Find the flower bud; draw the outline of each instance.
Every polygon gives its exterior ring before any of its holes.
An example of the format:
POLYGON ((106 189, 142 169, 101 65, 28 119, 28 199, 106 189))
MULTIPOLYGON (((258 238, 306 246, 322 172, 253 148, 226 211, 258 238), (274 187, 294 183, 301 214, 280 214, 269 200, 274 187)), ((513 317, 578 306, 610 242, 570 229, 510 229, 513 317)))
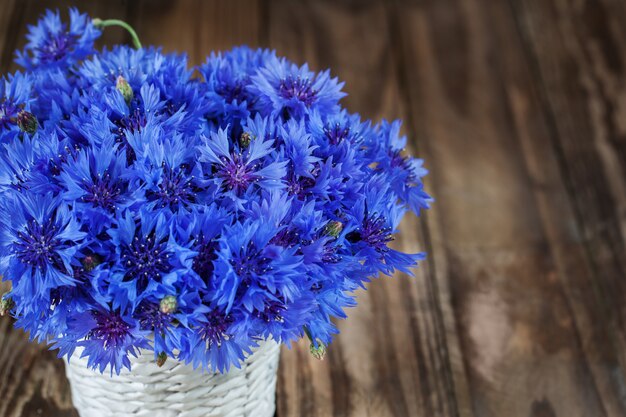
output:
POLYGON ((239 142, 240 142, 240 146, 243 148, 247 148, 248 147, 250 143, 252 138, 250 134, 250 133, 245 132, 241 134, 239 142))
POLYGON ((327 235, 334 237, 338 237, 341 232, 343 229, 343 225, 341 222, 337 221, 331 221, 326 224, 325 230, 327 235))
POLYGON ((134 94, 132 88, 128 82, 124 77, 120 75, 120 76, 117 77, 116 85, 116 89, 121 93, 125 100, 127 104, 129 104, 133 98, 134 94))
POLYGON ((158 354, 156 361, 157 366, 162 367, 165 363, 167 359, 167 356, 165 352, 162 352, 158 354))
POLYGON ((178 306, 176 297, 172 295, 171 295, 164 297, 160 302, 159 309, 161 313, 166 314, 170 314, 175 312, 178 306))
POLYGON ((27 111, 23 110, 18 113, 17 118, 17 124, 21 131, 31 134, 33 134, 37 131, 38 125, 38 121, 36 117, 31 113, 27 111))
POLYGON ((322 360, 325 358, 326 352, 327 352, 326 347, 323 343, 319 342, 317 348, 314 343, 310 343, 310 352, 311 354, 315 359, 322 360))
POLYGON ((4 316, 10 313, 10 312, 15 306, 13 299, 9 297, 5 297, 5 298, 0 299, 0 316, 4 316))
POLYGON ((83 258, 82 263, 83 267, 85 271, 90 272, 94 270, 101 262, 98 256, 96 255, 88 255, 83 258))

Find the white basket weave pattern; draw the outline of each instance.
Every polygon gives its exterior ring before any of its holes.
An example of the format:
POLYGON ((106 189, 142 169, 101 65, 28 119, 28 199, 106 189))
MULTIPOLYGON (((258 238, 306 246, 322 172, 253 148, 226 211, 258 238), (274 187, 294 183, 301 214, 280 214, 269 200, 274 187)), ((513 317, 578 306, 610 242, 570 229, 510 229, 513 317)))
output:
POLYGON ((275 390, 280 348, 275 341, 266 341, 243 362, 241 369, 233 368, 226 374, 202 372, 175 360, 168 359, 162 367, 157 367, 152 351, 132 359, 132 371, 124 370, 117 376, 106 372, 102 374, 87 368, 85 359, 74 355, 68 365, 66 361, 66 373, 70 382, 73 402, 81 417, 133 417, 137 416, 168 417, 273 417, 275 409, 275 390))

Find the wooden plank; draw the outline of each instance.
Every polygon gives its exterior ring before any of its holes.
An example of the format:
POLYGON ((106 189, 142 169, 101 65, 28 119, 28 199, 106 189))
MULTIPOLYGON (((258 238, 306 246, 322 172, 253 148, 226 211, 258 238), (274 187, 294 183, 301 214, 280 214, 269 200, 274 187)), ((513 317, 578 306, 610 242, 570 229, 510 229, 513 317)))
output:
POLYGON ((207 2, 200 0, 186 0, 175 2, 144 0, 134 3, 136 29, 141 35, 142 42, 147 45, 162 45, 164 52, 184 52, 188 54, 190 65, 202 64, 211 51, 225 50, 241 44, 246 44, 252 47, 259 46, 261 35, 262 3, 258 0, 233 1, 223 0, 207 2))
POLYGON ((23 11, 23 4, 16 0, 11 0, 4 3, 2 8, 0 8, 0 36, 0 70, 3 74, 7 72, 13 59, 13 52, 17 37, 16 30, 21 23, 23 11))
MULTIPOLYGON (((459 354, 456 363, 450 359, 451 351, 459 352, 450 339, 446 343, 446 335, 453 334, 455 324, 441 317, 441 305, 450 306, 444 292, 438 293, 433 270, 425 262, 415 277, 399 276, 370 283, 370 291, 358 293, 359 306, 349 311, 348 321, 338 323, 341 333, 329 348, 329 361, 319 363, 307 354, 307 343, 303 341, 294 347, 296 355, 283 355, 281 366, 281 381, 278 396, 279 416, 438 416, 459 415, 457 399, 465 400, 467 396, 460 395, 459 383, 463 381, 463 370, 459 354)), ((372 119, 403 117, 406 109, 399 88, 388 14, 384 2, 276 1, 270 4, 269 43, 284 55, 299 63, 309 62, 317 70, 328 68, 346 82, 347 97, 345 103, 349 109, 372 119)), ((409 218, 401 227, 400 247, 409 252, 425 250, 428 246, 419 223, 415 218, 409 218)))
POLYGON ((538 76, 543 84, 544 100, 554 132, 552 145, 556 150, 563 175, 576 211, 589 261, 594 273, 592 292, 596 307, 603 314, 596 320, 609 326, 613 348, 618 352, 621 369, 616 375, 623 387, 626 362, 626 279, 626 142, 626 81, 626 47, 624 22, 626 10, 622 2, 604 0, 600 1, 556 1, 551 4, 535 1, 524 1, 512 3, 519 17, 521 31, 527 42, 529 56, 533 59, 538 76))
POLYGON ((12 328, 12 320, 4 316, 0 321, 0 417, 24 417, 47 416, 63 417, 78 416, 72 405, 68 384, 65 375, 63 362, 56 358, 55 353, 47 350, 44 346, 33 343, 29 343, 23 332, 12 328))
POLYGON ((585 257, 573 210, 556 164, 557 156, 548 145, 552 132, 538 93, 510 7, 505 1, 453 1, 397 2, 397 26, 404 44, 403 60, 413 126, 424 155, 434 168, 431 180, 436 197, 437 224, 431 221, 434 250, 441 248, 444 256, 436 259, 436 271, 447 275, 437 280, 449 281, 470 386, 473 414, 483 416, 585 416, 624 415, 618 385, 613 378, 615 353, 606 348, 608 335, 594 311, 589 311, 583 298, 593 277, 585 257))

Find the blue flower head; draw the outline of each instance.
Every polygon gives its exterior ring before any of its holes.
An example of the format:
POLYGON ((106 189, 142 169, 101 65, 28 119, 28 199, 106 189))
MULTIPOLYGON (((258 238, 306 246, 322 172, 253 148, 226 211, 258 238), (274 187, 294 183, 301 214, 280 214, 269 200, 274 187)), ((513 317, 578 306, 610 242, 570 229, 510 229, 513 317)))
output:
POLYGON ((299 119, 303 117, 313 110, 317 110, 324 113, 335 112, 339 110, 338 101, 347 94, 341 91, 344 84, 340 82, 335 78, 331 78, 328 70, 317 74, 309 70, 308 65, 298 66, 286 60, 271 56, 264 66, 259 68, 257 72, 252 78, 252 84, 248 87, 251 93, 257 97, 255 109, 262 114, 285 118, 293 117, 299 119))
POLYGON ((30 109, 32 89, 32 80, 28 75, 18 72, 0 80, 0 143, 12 141, 16 136, 20 134, 20 129, 18 121, 20 114, 30 109))
POLYGON ((94 43, 101 33, 98 29, 94 27, 88 15, 79 13, 77 9, 69 9, 70 22, 69 26, 62 22, 59 12, 53 12, 49 10, 41 17, 37 25, 28 27, 30 32, 26 35, 28 42, 24 50, 17 52, 16 62, 27 70, 48 69, 56 67, 67 67, 85 58, 94 52, 94 43))
POLYGON ((248 88, 251 84, 251 78, 259 68, 264 66, 270 59, 275 57, 275 52, 261 49, 253 50, 247 47, 238 47, 226 53, 212 53, 199 69, 205 81, 212 98, 219 98, 222 105, 214 110, 223 112, 226 105, 236 103, 246 103, 250 106, 254 105, 257 99, 256 95, 250 93, 248 88))
POLYGON ((86 233, 80 230, 80 225, 66 206, 62 204, 58 198, 50 195, 38 195, 25 192, 6 194, 2 202, 3 212, 12 214, 3 216, 0 238, 0 263, 5 271, 3 275, 11 277, 14 286, 13 293, 23 301, 17 306, 28 311, 30 300, 48 297, 51 289, 63 286, 74 285, 75 281, 72 275, 71 260, 80 248, 86 233))

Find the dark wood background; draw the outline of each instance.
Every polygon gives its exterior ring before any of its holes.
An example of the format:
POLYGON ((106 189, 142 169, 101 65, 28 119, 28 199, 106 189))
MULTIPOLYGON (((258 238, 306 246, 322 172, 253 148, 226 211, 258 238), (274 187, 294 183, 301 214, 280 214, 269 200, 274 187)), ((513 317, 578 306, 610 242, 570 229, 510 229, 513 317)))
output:
MULTIPOLYGON (((346 82, 346 107, 369 118, 402 118, 412 152, 424 158, 431 171, 426 185, 438 201, 424 217, 406 219, 397 245, 408 251, 427 250, 430 257, 413 278, 401 276, 373 282, 350 314, 324 363, 311 358, 304 343, 283 352, 279 376, 278 417, 384 417, 388 416, 563 417, 626 416, 626 250, 626 3, 612 0, 463 0, 367 1, 328 0, 106 1, 79 3, 81 8, 95 16, 128 20, 137 30, 145 44, 162 44, 166 50, 188 51, 192 63, 200 63, 209 52, 241 44, 270 47, 299 63, 307 61, 316 69, 328 68, 346 82)), ((30 343, 6 318, 0 320, 0 416, 74 416, 62 362, 43 348, 30 343)), ((24 42, 25 24, 34 22, 45 7, 64 7, 72 1, 3 0, 0 9, 1 71, 13 70, 12 51, 24 42)), ((127 42, 126 34, 109 28, 104 43, 127 42)))

